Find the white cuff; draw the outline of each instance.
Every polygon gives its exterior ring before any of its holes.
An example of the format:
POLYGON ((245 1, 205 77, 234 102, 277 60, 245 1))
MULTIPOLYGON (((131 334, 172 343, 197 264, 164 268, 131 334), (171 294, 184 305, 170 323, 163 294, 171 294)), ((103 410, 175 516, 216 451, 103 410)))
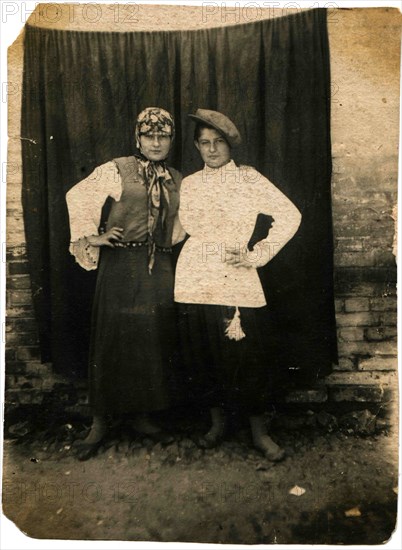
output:
POLYGON ((100 251, 99 247, 95 247, 90 245, 85 237, 71 243, 69 249, 70 253, 74 256, 77 263, 84 269, 88 271, 97 269, 99 258, 100 251))

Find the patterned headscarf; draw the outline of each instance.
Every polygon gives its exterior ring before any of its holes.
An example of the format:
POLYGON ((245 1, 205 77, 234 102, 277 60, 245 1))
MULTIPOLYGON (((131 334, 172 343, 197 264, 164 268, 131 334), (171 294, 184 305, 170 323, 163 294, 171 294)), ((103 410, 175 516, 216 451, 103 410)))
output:
POLYGON ((135 130, 136 145, 142 155, 139 159, 144 171, 144 180, 147 187, 148 195, 148 267, 151 275, 155 259, 155 251, 154 232, 158 222, 160 215, 163 228, 165 226, 169 205, 169 195, 166 183, 171 181, 171 176, 169 172, 165 161, 152 161, 145 157, 141 149, 139 138, 141 134, 160 132, 170 135, 174 138, 174 122, 172 117, 169 112, 161 108, 149 107, 144 110, 138 115, 135 130))
POLYGON ((169 112, 161 108, 153 107, 149 107, 145 109, 138 115, 136 125, 135 131, 136 145, 139 150, 141 150, 139 139, 139 135, 142 134, 152 132, 162 132, 171 135, 173 140, 175 131, 174 122, 173 118, 169 112))

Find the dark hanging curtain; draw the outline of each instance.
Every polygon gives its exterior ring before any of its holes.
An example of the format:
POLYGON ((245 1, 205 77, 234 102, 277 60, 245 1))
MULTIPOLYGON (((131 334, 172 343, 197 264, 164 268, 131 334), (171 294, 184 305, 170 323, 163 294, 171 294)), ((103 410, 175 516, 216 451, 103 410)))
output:
POLYGON ((85 375, 91 308, 96 272, 84 272, 69 254, 69 227, 65 193, 97 166, 113 158, 133 154, 135 146, 133 129, 137 114, 146 106, 160 106, 171 112, 176 120, 177 132, 169 163, 186 175, 201 168, 199 155, 193 144, 193 126, 187 115, 199 107, 221 111, 234 120, 243 137, 243 145, 233 156, 236 162, 254 166, 280 188, 300 209, 304 218, 297 235, 276 258, 260 271, 269 306, 276 320, 276 332, 265 335, 280 344, 277 360, 301 382, 309 383, 318 376, 328 373, 337 356, 333 292, 333 250, 330 185, 331 167, 330 129, 330 81, 326 10, 315 9, 283 17, 235 26, 192 31, 128 32, 77 32, 43 29, 25 25, 22 115, 23 173, 23 207, 34 304, 39 327, 43 361, 52 361, 57 371, 74 376, 85 375))

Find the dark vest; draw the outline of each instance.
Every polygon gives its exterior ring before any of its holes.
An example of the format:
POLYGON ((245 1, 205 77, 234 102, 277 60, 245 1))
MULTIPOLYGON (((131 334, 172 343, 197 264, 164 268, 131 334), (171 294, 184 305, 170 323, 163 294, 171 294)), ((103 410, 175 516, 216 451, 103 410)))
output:
MULTIPOLYGON (((124 228, 123 241, 143 241, 147 240, 148 208, 147 188, 144 177, 143 167, 135 156, 114 159, 122 180, 122 194, 119 201, 112 200, 110 211, 107 220, 106 228, 109 229, 114 226, 124 228)), ((167 211, 166 221, 162 228, 161 215, 154 231, 155 244, 164 247, 170 247, 172 243, 172 234, 174 221, 179 207, 179 193, 182 177, 180 173, 174 169, 169 167, 168 169, 172 177, 171 181, 165 185, 169 196, 169 205, 164 203, 164 207, 167 211)))

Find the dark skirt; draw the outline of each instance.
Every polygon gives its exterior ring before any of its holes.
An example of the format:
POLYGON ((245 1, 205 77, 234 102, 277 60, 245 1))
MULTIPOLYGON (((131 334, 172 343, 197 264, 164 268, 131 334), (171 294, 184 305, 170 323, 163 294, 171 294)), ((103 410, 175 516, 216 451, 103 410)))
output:
POLYGON ((282 393, 284 381, 274 359, 276 352, 275 338, 272 338, 274 322, 267 307, 257 308, 240 308, 241 325, 246 337, 238 341, 227 338, 225 331, 227 321, 234 317, 235 307, 213 305, 179 304, 179 329, 183 368, 183 379, 187 386, 189 400, 204 408, 220 406, 228 410, 239 411, 246 414, 261 414, 270 409, 273 401, 277 400, 278 393, 282 393))
POLYGON ((103 249, 100 262, 92 318, 89 379, 90 395, 90 403, 94 414, 114 414, 157 411, 169 407, 169 372, 172 367, 172 356, 176 343, 173 295, 173 271, 170 253, 156 252, 155 262, 151 276, 148 271, 148 259, 146 247, 142 248, 127 248, 103 249))

